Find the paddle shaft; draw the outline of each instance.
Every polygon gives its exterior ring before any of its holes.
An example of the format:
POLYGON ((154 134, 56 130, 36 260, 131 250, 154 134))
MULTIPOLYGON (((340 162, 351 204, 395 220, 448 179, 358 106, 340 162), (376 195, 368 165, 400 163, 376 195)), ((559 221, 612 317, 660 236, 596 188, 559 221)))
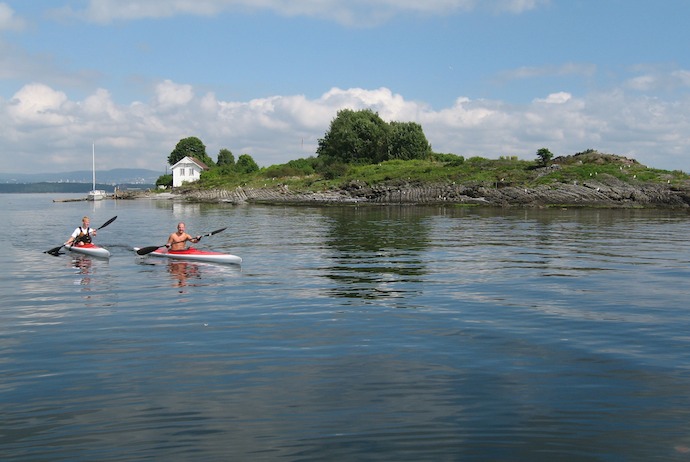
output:
MULTIPOLYGON (((59 246, 44 252, 45 253, 51 254, 53 255, 57 255, 60 249, 66 245, 67 244, 63 244, 59 246)), ((99 230, 107 226, 116 220, 117 216, 114 216, 99 227, 94 229, 99 230)))
MULTIPOLYGON (((165 245, 155 246, 150 246, 142 248, 141 248, 136 251, 138 255, 146 255, 153 252, 162 247, 166 247, 164 246, 168 244, 163 244, 165 245)), ((204 237, 211 236, 221 232, 228 228, 226 227, 227 228, 222 228, 211 232, 200 235, 199 238, 204 237)))

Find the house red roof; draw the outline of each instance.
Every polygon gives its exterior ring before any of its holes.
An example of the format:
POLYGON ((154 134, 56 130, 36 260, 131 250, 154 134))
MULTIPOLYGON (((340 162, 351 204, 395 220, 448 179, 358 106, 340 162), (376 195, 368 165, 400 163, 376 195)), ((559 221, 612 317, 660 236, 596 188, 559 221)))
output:
POLYGON ((191 157, 190 155, 190 159, 200 167, 204 170, 209 170, 209 168, 206 164, 194 157, 191 157))
POLYGON ((201 168, 203 170, 209 170, 209 167, 204 163, 198 159, 194 157, 190 156, 185 156, 185 157, 172 166, 173 169, 176 166, 180 163, 186 160, 191 161, 201 168))

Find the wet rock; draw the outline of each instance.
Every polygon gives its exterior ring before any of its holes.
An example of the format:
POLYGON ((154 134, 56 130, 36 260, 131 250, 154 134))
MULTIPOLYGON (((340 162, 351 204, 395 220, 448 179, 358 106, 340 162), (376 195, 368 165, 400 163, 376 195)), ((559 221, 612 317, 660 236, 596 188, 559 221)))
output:
POLYGON ((267 188, 246 188, 238 187, 233 190, 216 189, 187 191, 182 196, 187 200, 241 204, 247 203, 302 204, 372 204, 383 205, 406 204, 456 204, 504 207, 539 207, 562 206, 601 207, 664 207, 685 208, 690 207, 690 184, 682 187, 655 183, 627 183, 608 175, 598 175, 594 180, 570 184, 562 183, 527 188, 515 186, 489 187, 483 185, 443 184, 405 184, 369 186, 361 182, 351 182, 342 189, 313 192, 293 192, 285 185, 267 188))

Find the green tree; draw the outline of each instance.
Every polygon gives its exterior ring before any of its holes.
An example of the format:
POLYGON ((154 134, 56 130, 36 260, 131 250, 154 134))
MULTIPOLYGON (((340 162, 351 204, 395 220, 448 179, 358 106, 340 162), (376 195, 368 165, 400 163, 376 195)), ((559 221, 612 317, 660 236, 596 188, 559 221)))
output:
POLYGON ((258 171, 259 167, 253 159, 249 154, 241 154, 238 158, 236 165, 236 171, 240 173, 250 173, 258 171))
POLYGON ((537 151, 538 163, 542 166, 547 166, 552 159, 553 155, 548 148, 541 148, 537 151))
POLYGON ((390 126, 380 118, 378 114, 368 109, 357 111, 349 109, 343 109, 338 112, 336 118, 331 122, 329 130, 323 138, 318 140, 317 156, 326 158, 330 161, 339 161, 347 163, 373 163, 388 159, 388 141, 390 126))
POLYGON ((195 137, 190 137, 182 139, 178 142, 175 148, 168 157, 168 163, 172 166, 187 156, 193 157, 210 167, 214 166, 215 164, 211 158, 207 155, 205 146, 199 138, 195 137))
POLYGON ((168 188, 172 187, 173 181, 173 175, 171 174, 164 174, 166 175, 161 175, 156 181, 155 185, 157 186, 155 187, 163 186, 167 188, 168 188))
POLYGON ((394 122, 390 122, 391 132, 390 139, 389 158, 406 160, 417 159, 426 159, 430 157, 432 153, 431 147, 421 127, 418 123, 410 122, 394 122))
POLYGON ((234 156, 230 150, 223 148, 219 151, 217 158, 217 166, 235 166, 235 160, 234 156))
POLYGON ((317 158, 311 157, 306 159, 298 159, 289 161, 285 164, 271 165, 262 171, 262 176, 267 178, 278 177, 303 176, 312 175, 315 171, 314 166, 317 158))

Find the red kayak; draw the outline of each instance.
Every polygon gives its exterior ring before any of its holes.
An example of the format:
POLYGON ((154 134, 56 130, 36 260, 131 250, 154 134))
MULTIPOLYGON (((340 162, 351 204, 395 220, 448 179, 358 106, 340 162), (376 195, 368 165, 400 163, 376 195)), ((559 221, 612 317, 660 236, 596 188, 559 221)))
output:
MULTIPOLYGON (((231 264, 239 264, 242 262, 242 258, 238 256, 230 254, 218 252, 201 250, 191 247, 185 250, 176 251, 168 250, 164 247, 159 248, 159 249, 147 254, 154 257, 158 257, 182 260, 231 264)), ((135 251, 139 250, 139 248, 135 247, 135 251)))

